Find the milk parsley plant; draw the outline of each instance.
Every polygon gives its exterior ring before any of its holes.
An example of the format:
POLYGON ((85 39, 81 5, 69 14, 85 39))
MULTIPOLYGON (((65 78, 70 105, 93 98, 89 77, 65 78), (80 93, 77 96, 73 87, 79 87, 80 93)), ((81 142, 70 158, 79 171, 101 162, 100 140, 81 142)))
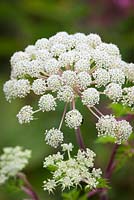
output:
MULTIPOLYGON (((38 96, 38 101, 35 108, 30 105, 26 105, 22 107, 16 116, 20 124, 29 123, 36 118, 36 112, 54 112, 59 104, 62 102, 65 104, 61 120, 58 126, 45 131, 45 143, 54 148, 59 147, 60 151, 45 158, 44 167, 50 170, 51 178, 44 180, 43 188, 50 193, 55 191, 57 186, 61 187, 62 191, 66 189, 78 188, 86 193, 88 198, 96 193, 100 194, 100 199, 106 199, 108 187, 106 182, 110 177, 114 168, 113 166, 117 150, 121 144, 129 146, 128 140, 132 132, 132 127, 129 122, 133 119, 134 101, 134 64, 123 61, 118 47, 113 44, 103 42, 99 35, 91 33, 88 35, 81 33, 69 34, 65 32, 60 32, 48 39, 44 38, 37 40, 34 45, 27 46, 23 51, 15 52, 11 58, 11 72, 10 79, 4 84, 3 89, 6 99, 10 102, 17 98, 24 98, 32 93, 38 96), (105 143, 110 137, 115 144, 108 167, 104 176, 101 170, 94 167, 94 158, 96 154, 91 150, 85 147, 81 132, 80 127, 83 122, 83 117, 76 102, 79 98, 81 105, 87 108, 91 114, 93 114, 97 120, 96 127, 96 133, 99 138, 104 138, 105 143), (120 105, 125 108, 131 113, 123 117, 118 118, 112 114, 103 114, 97 107, 102 101, 103 97, 107 98, 116 107, 120 105), (62 128, 63 122, 69 128, 75 130, 79 149, 76 155, 71 155, 73 147, 73 143, 66 144, 64 140, 64 134, 62 128)), ((21 163, 18 162, 19 157, 13 157, 15 165, 15 176, 24 167, 23 158, 21 163)), ((10 173, 4 172, 1 166, 1 182, 4 183, 9 176, 10 178, 10 173)), ((33 195, 33 190, 28 187, 29 193, 25 191, 31 198, 35 200, 39 199, 36 194, 33 195)), ((10 162, 5 162, 4 167, 11 168, 10 162)), ((14 153, 13 149, 9 149, 9 153, 11 157, 14 153)), ((18 154, 22 149, 15 150, 18 154)), ((29 153, 23 156, 29 158, 29 153)), ((18 176, 25 182, 23 176, 18 176)), ((3 162, 1 158, 1 165, 3 166, 3 162)))

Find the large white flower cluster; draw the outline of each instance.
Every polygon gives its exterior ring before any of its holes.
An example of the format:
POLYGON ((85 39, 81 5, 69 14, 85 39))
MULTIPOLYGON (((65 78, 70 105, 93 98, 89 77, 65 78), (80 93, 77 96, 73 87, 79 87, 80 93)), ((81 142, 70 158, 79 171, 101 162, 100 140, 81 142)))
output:
MULTIPOLYGON (((47 112, 56 110, 57 101, 62 101, 66 103, 73 103, 76 99, 80 98, 83 105, 85 106, 99 119, 100 112, 97 110, 96 105, 100 103, 101 96, 105 95, 108 98, 113 102, 119 102, 125 105, 130 106, 133 110, 134 104, 134 87, 129 85, 134 84, 134 63, 129 64, 122 60, 120 52, 116 45, 102 42, 100 36, 92 33, 88 35, 81 33, 72 34, 70 35, 65 32, 60 32, 48 39, 44 38, 37 40, 34 45, 27 46, 24 51, 20 51, 13 54, 11 58, 11 79, 5 83, 3 89, 7 100, 10 101, 18 97, 23 98, 27 96, 31 92, 39 96, 38 104, 38 108, 34 111, 32 107, 28 105, 23 107, 20 111, 17 116, 20 123, 28 123, 35 118, 33 115, 38 111, 47 112)), ((79 111, 74 108, 66 114, 65 121, 68 127, 76 129, 82 124, 82 116, 79 111)), ((51 141, 50 137, 51 133, 47 141, 48 145, 51 141)), ((103 120, 108 120, 104 116, 103 120)), ((127 134, 124 139, 127 140, 127 134)), ((105 130, 105 126, 101 130, 105 130)), ((123 137, 122 133, 122 141, 124 141, 123 137)), ((51 146, 57 146, 56 144, 51 146)), ((59 129, 60 132, 61 125, 59 129)))
POLYGON ((102 173, 100 169, 95 169, 94 166, 94 161, 95 153, 91 150, 87 148, 86 151, 78 150, 77 155, 73 157, 72 157, 70 153, 72 150, 73 146, 70 142, 70 144, 62 144, 62 151, 65 152, 65 150, 68 154, 68 158, 66 159, 65 160, 64 155, 59 152, 57 154, 51 155, 45 158, 44 165, 44 167, 49 169, 53 168, 55 170, 51 171, 52 176, 52 179, 45 180, 43 188, 49 192, 53 192, 58 185, 60 185, 62 189, 62 190, 73 187, 81 186, 81 183, 85 183, 85 187, 92 189, 97 187, 100 178, 102 173))
POLYGON ((0 184, 4 184, 10 177, 14 177, 15 176, 22 170, 23 170, 28 163, 28 161, 31 156, 31 151, 29 150, 24 150, 20 147, 18 146, 16 147, 7 147, 3 149, 3 153, 0 157, 0 184))

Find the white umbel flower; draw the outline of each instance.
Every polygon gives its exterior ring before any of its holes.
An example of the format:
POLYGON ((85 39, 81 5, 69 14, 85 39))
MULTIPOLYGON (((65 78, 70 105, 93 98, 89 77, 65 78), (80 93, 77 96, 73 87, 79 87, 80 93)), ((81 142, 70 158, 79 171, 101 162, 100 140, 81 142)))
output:
POLYGON ((126 88, 123 89, 123 97, 122 101, 124 105, 130 106, 130 107, 134 105, 134 86, 126 88))
POLYGON ((49 155, 49 156, 45 158, 45 160, 43 164, 43 167, 48 167, 54 165, 58 162, 63 160, 63 155, 59 152, 55 153, 57 154, 49 155))
POLYGON ((97 169, 93 168, 92 173, 94 176, 94 177, 98 178, 102 178, 101 177, 102 172, 100 168, 97 169))
POLYGON ((121 99, 122 95, 122 89, 120 85, 116 83, 109 83, 111 84, 107 85, 104 91, 104 94, 110 98, 108 99, 110 99, 115 102, 117 102, 121 99))
POLYGON ((17 52, 15 52, 11 58, 10 62, 11 64, 11 66, 17 65, 15 64, 18 63, 20 61, 25 61, 23 60, 27 61, 31 60, 30 59, 29 55, 25 52, 19 51, 17 52))
POLYGON ((62 147, 62 151, 72 151, 73 147, 72 143, 67 144, 65 143, 61 145, 62 147))
POLYGON ((39 61, 43 62, 43 67, 44 65, 44 61, 45 63, 47 59, 48 60, 52 58, 52 56, 49 51, 44 49, 45 50, 38 50, 37 52, 37 50, 33 53, 34 54, 30 56, 34 58, 33 59, 39 60, 39 61))
POLYGON ((99 182, 100 177, 101 173, 102 173, 100 169, 91 168, 94 166, 94 161, 95 153, 89 149, 87 147, 86 151, 79 150, 76 156, 72 157, 71 152, 72 149, 68 149, 68 144, 61 145, 65 147, 65 150, 63 147, 63 156, 67 150, 68 158, 69 159, 65 159, 64 156, 61 159, 61 154, 58 152, 60 154, 59 159, 55 160, 57 159, 54 158, 58 156, 55 154, 51 156, 49 155, 46 159, 45 157, 44 167, 49 169, 49 167, 53 167, 54 171, 50 171, 52 175, 52 179, 50 179, 44 182, 44 190, 46 190, 49 192, 53 192, 53 191, 56 187, 60 185, 62 189, 63 190, 67 188, 81 186, 81 182, 83 182, 87 185, 85 186, 92 189, 96 188, 99 182))
POLYGON ((81 43, 86 43, 87 42, 87 38, 85 34, 83 33, 75 33, 74 36, 76 46, 77 45, 81 43))
POLYGON ((43 189, 48 191, 49 193, 54 191, 56 186, 56 182, 57 181, 53 180, 48 179, 48 180, 43 182, 43 189))
POLYGON ((51 54, 55 57, 59 56, 63 53, 66 52, 66 48, 64 44, 58 44, 58 43, 54 45, 51 47, 51 54))
POLYGON ((121 85, 125 83, 125 76, 124 72, 120 69, 116 68, 112 69, 109 70, 110 78, 111 82, 120 84, 121 85))
POLYGON ((128 64, 128 65, 125 69, 125 73, 127 78, 130 82, 134 82, 134 64, 132 63, 128 64))
POLYGON ((53 128, 49 130, 46 130, 45 135, 45 140, 47 144, 55 148, 57 148, 63 141, 63 133, 58 129, 53 128))
POLYGON ((43 113, 45 111, 54 111, 56 106, 57 106, 55 99, 51 94, 47 94, 42 96, 41 97, 39 100, 38 105, 41 111, 42 109, 43 113))
MULTIPOLYGON (((85 66, 81 68, 86 68, 87 69, 87 63, 88 65, 89 66, 89 64, 92 57, 91 56, 91 52, 93 51, 89 50, 91 51, 82 50, 84 51, 75 51, 75 58, 76 56, 75 61, 75 65, 77 61, 78 63, 79 60, 83 60, 81 61, 79 62, 83 65, 85 66), (86 60, 85 65, 83 61, 84 60, 86 60), (88 64, 87 62, 88 60, 88 64)), ((88 70, 89 68, 88 66, 88 70)))
POLYGON ((99 45, 101 44, 101 39, 99 35, 97 34, 90 33, 92 34, 87 35, 87 42, 89 45, 90 46, 94 48, 95 48, 99 45))
POLYGON ((32 85, 32 89, 35 94, 40 95, 44 94, 46 90, 47 89, 45 80, 41 79, 38 79, 34 80, 34 81, 32 85))
POLYGON ((17 173, 21 171, 28 163, 28 161, 31 156, 31 151, 29 150, 24 150, 20 147, 19 146, 15 147, 7 147, 3 149, 3 153, 0 157, 0 177, 3 179, 0 182, 0 184, 6 183, 4 182, 11 177, 13 177, 17 175, 17 173))
POLYGON ((91 81, 92 83, 91 77, 88 73, 83 71, 84 72, 80 72, 77 76, 77 78, 78 86, 82 89, 86 89, 89 85, 90 87, 91 81))
POLYGON ((86 52, 90 51, 91 47, 86 43, 78 43, 75 47, 76 51, 82 52, 83 51, 88 51, 86 52))
POLYGON ((48 89, 52 90, 54 92, 60 89, 61 85, 62 85, 61 81, 61 77, 58 75, 51 75, 47 80, 48 89))
POLYGON ((84 59, 81 59, 77 61, 74 66, 75 71, 78 72, 87 71, 87 73, 90 69, 90 60, 86 59, 88 60, 84 59))
POLYGON ((22 79, 18 80, 14 79, 12 80, 10 80, 5 83, 3 87, 3 90, 5 94, 7 100, 10 101, 13 99, 18 98, 16 97, 22 98, 26 97, 28 93, 29 95, 31 87, 30 84, 30 82, 26 79, 22 79))
POLYGON ((45 64, 44 65, 46 72, 51 75, 52 74, 57 74, 57 72, 58 72, 60 68, 58 62, 55 58, 53 58, 48 60, 47 60, 45 64))
POLYGON ((32 55, 34 51, 35 53, 36 49, 34 45, 29 45, 25 48, 25 52, 31 55, 31 53, 32 55))
POLYGON ((28 73, 27 74, 33 78, 38 78, 40 76, 41 72, 44 72, 44 65, 43 61, 39 60, 32 60, 29 65, 28 70, 27 68, 28 73))
POLYGON ((77 81, 77 77, 75 72, 70 70, 65 70, 67 71, 64 71, 61 78, 62 78, 63 83, 65 83, 67 85, 72 86, 76 85, 77 81))
POLYGON ((74 109, 75 110, 72 110, 66 113, 65 120, 66 124, 69 128, 73 128, 76 129, 81 125, 82 121, 82 119, 83 119, 81 114, 78 110, 74 109))
POLYGON ((18 62, 12 67, 11 74, 11 79, 17 78, 21 78, 25 77, 26 74, 27 76, 28 72, 28 68, 30 65, 30 61, 26 60, 22 60, 18 62))
POLYGON ((110 76, 107 70, 100 68, 99 69, 95 69, 97 70, 93 73, 93 78, 94 76, 96 86, 99 87, 107 85, 110 81, 110 76))
POLYGON ((32 122, 33 118, 33 112, 34 114, 33 109, 30 105, 25 105, 27 106, 22 107, 18 114, 17 115, 18 120, 20 124, 26 123, 30 123, 31 120, 32 122))
POLYGON ((16 98, 16 91, 14 91, 14 86, 16 82, 16 81, 14 78, 13 80, 9 80, 4 83, 3 90, 5 94, 7 101, 9 101, 9 103, 12 99, 16 98))
POLYGON ((58 61, 59 59, 59 64, 61 67, 65 67, 69 65, 70 66, 71 66, 75 63, 76 59, 76 52, 73 50, 66 52, 60 55, 58 61))
POLYGON ((45 38, 40 38, 42 39, 38 39, 35 44, 35 48, 41 50, 45 49, 49 49, 49 40, 45 38))
POLYGON ((98 136, 110 136, 115 137, 115 135, 116 123, 117 123, 115 118, 111 115, 104 115, 106 116, 102 116, 98 121, 96 124, 96 127, 98 131, 98 136))
POLYGON ((94 152, 91 150, 87 148, 86 151, 83 151, 79 149, 76 157, 78 162, 80 165, 84 165, 88 167, 89 168, 90 166, 90 168, 94 166, 94 157, 96 156, 94 152))
POLYGON ((59 32, 55 35, 50 37, 49 40, 50 45, 52 46, 56 44, 66 44, 68 41, 68 37, 69 37, 68 33, 64 32, 59 32))
POLYGON ((123 121, 118 121, 116 125, 116 141, 119 145, 120 144, 125 141, 127 141, 132 132, 132 128, 130 124, 125 120, 121 120, 123 121))
POLYGON ((95 64, 98 68, 102 68, 107 69, 112 68, 114 64, 114 60, 112 59, 111 58, 106 52, 104 52, 97 50, 93 50, 91 56, 92 54, 92 59, 95 63, 95 64))
POLYGON ((82 92, 82 101, 83 105, 85 105, 91 107, 99 103, 100 97, 99 96, 99 92, 94 88, 89 88, 83 91, 85 92, 82 92))
POLYGON ((30 82, 26 79, 21 79, 17 81, 16 81, 14 85, 14 89, 16 92, 16 97, 23 98, 27 96, 27 94, 29 94, 31 89, 30 82))
POLYGON ((109 43, 110 44, 105 43, 101 43, 98 47, 97 45, 97 49, 101 51, 103 51, 107 53, 111 56, 114 56, 120 58, 120 53, 119 49, 115 44, 109 43))
POLYGON ((61 101, 67 102, 71 102, 74 98, 74 94, 73 89, 69 86, 62 86, 57 93, 57 98, 61 101))

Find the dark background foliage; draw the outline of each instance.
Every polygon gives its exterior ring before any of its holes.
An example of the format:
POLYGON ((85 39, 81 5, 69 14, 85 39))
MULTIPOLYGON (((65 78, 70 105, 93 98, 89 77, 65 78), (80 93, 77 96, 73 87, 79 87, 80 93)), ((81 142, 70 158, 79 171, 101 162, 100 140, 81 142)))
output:
MULTIPOLYGON (((10 69, 10 65, 9 61, 12 54, 16 51, 22 50, 29 44, 33 44, 38 39, 44 37, 49 37, 60 31, 67 31, 68 33, 83 32, 87 34, 94 32, 100 34, 104 42, 111 42, 117 44, 120 48, 123 59, 129 62, 134 62, 134 0, 63 0, 1 0, 0 3, 0 65, 0 125, 0 151, 1 153, 4 146, 11 146, 20 145, 33 150, 33 156, 29 165, 26 170, 28 177, 33 184, 42 199, 51 199, 57 200, 61 199, 60 191, 53 195, 49 195, 42 190, 42 182, 49 174, 42 167, 42 162, 45 156, 46 156, 53 151, 44 143, 44 130, 58 124, 62 113, 63 105, 59 105, 57 111, 48 115, 44 113, 38 115, 39 119, 34 121, 29 125, 19 125, 15 116, 19 109, 28 102, 32 102, 31 104, 36 104, 36 100, 29 96, 26 100, 15 100, 10 104, 6 102, 2 91, 3 83, 9 79, 10 69)), ((109 192, 112 200, 122 199, 123 200, 133 200, 134 192, 134 164, 133 159, 130 159, 120 171, 114 173, 112 180, 112 188, 109 192)), ((95 119, 78 103, 79 108, 85 118, 82 128, 82 132, 87 146, 93 149, 97 154, 96 165, 104 170, 110 154, 111 146, 113 145, 99 144, 94 143, 96 137, 96 133, 94 123, 92 123, 95 119)), ((0 187, 0 200, 17 200, 25 197, 22 192, 14 191, 13 193, 11 187, 0 187)), ((69 130, 64 125, 63 130, 66 133, 65 136, 67 143, 71 140, 76 144, 76 151, 77 147, 73 131, 69 130)), ((104 113, 110 112, 101 105, 101 106, 104 113)))

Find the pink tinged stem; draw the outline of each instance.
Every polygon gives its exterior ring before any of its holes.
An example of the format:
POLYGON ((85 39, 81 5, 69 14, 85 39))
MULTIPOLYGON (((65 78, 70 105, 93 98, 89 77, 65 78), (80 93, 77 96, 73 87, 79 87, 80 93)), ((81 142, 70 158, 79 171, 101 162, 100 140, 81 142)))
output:
POLYGON ((64 109, 60 123, 59 127, 59 131, 61 129, 63 122, 66 112, 68 103, 66 103, 64 109))
MULTIPOLYGON (((80 128, 79 126, 76 130, 75 128, 75 133, 78 146, 79 144, 80 149, 85 150, 86 150, 86 149, 83 138, 81 132, 80 128)), ((70 104, 71 109, 75 109, 75 102, 74 100, 71 102, 71 106, 70 104)))
POLYGON ((89 192, 87 196, 89 198, 97 194, 103 190, 101 189, 97 188, 99 189, 95 189, 89 192))
POLYGON ((86 150, 86 149, 83 139, 80 128, 79 126, 75 131, 77 142, 80 148, 80 149, 85 150, 86 150))
POLYGON ((110 160, 109 161, 106 169, 105 176, 106 178, 110 178, 111 174, 112 174, 113 170, 115 167, 115 158, 117 151, 117 150, 119 146, 118 144, 114 144, 114 145, 111 156, 110 155, 110 160))
POLYGON ((39 200, 39 199, 36 193, 33 189, 31 185, 27 179, 25 174, 21 173, 18 173, 17 176, 19 178, 23 181, 24 185, 22 187, 21 185, 21 190, 25 192, 28 196, 32 198, 32 200, 39 200))
POLYGON ((100 195, 100 200, 108 200, 109 199, 107 194, 107 190, 106 189, 102 189, 104 190, 100 193, 99 197, 100 195))
POLYGON ((100 109, 98 109, 94 106, 93 105, 94 110, 101 116, 103 116, 103 114, 98 110, 100 109))
POLYGON ((98 119, 100 119, 100 117, 90 108, 92 107, 87 106, 88 110, 98 119))

